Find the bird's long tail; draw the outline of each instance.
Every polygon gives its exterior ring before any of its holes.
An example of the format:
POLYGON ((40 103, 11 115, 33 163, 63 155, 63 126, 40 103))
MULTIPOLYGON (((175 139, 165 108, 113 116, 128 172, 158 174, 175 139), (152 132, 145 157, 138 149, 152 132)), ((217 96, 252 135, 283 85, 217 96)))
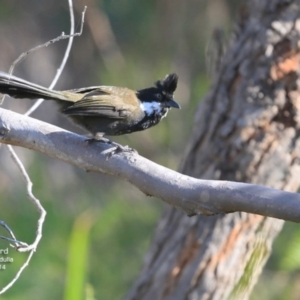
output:
POLYGON ((0 72, 0 93, 9 95, 15 98, 26 98, 33 99, 42 98, 48 100, 50 99, 53 100, 71 101, 63 92, 51 90, 42 86, 32 83, 12 75, 2 72, 0 72))

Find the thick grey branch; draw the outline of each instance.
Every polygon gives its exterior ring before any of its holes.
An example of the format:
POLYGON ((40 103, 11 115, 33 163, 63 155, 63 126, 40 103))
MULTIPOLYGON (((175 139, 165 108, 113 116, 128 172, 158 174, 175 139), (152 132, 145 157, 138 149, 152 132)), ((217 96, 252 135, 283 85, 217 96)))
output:
POLYGON ((37 151, 84 169, 88 171, 99 172, 119 177, 128 181, 148 195, 156 197, 184 211, 187 215, 204 214, 209 215, 219 213, 228 213, 238 211, 249 212, 296 222, 300 222, 300 195, 251 184, 224 181, 202 180, 190 177, 179 173, 157 164, 135 153, 124 153, 116 154, 108 159, 107 152, 111 146, 103 143, 89 144, 85 142, 85 137, 66 131, 53 125, 0 108, 0 142, 19 146, 37 151))

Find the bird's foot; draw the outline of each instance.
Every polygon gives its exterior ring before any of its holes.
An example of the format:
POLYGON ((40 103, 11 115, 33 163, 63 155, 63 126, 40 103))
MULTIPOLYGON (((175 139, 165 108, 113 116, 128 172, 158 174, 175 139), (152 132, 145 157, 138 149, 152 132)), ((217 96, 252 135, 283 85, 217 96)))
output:
POLYGON ((135 149, 131 148, 128 146, 127 145, 125 146, 122 145, 105 138, 102 137, 101 139, 90 138, 85 140, 85 142, 89 144, 92 143, 100 142, 112 145, 114 147, 107 150, 104 152, 107 154, 107 158, 109 158, 116 154, 123 153, 123 152, 136 153, 136 154, 138 153, 135 149))
POLYGON ((107 153, 107 158, 111 158, 113 155, 126 152, 129 153, 133 153, 137 154, 138 153, 135 149, 131 148, 126 145, 126 146, 121 145, 114 142, 110 143, 115 146, 114 148, 110 148, 107 153))

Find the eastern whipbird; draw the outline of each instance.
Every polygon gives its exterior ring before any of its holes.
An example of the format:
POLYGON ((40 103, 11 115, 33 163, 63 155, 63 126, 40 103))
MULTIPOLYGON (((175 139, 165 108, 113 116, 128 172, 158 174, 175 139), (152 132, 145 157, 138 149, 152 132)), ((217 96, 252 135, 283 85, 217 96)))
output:
POLYGON ((94 140, 108 142, 120 146, 103 138, 104 135, 113 136, 126 134, 147 129, 159 123, 167 114, 170 108, 180 108, 179 104, 174 100, 173 95, 177 87, 178 77, 175 73, 167 75, 164 79, 155 82, 155 86, 135 91, 124 87, 108 86, 95 86, 77 89, 62 91, 52 90, 0 71, 0 93, 9 95, 15 98, 26 98, 33 99, 42 98, 46 100, 55 100, 60 106, 61 112, 69 117, 77 124, 91 133, 94 140))

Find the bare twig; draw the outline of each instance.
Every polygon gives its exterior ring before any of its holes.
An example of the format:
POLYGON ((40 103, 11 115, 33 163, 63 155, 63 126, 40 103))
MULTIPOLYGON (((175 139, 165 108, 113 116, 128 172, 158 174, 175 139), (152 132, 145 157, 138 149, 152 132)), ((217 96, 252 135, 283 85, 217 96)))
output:
POLYGON ((4 221, 0 220, 0 225, 5 228, 6 232, 7 230, 11 237, 11 238, 6 237, 4 236, 0 236, 1 239, 7 240, 14 243, 15 245, 16 246, 10 245, 14 248, 16 248, 23 245, 27 245, 27 244, 17 240, 13 232, 10 228, 4 221))
MULTIPOLYGON (((21 54, 12 64, 10 68, 8 74, 12 74, 13 70, 17 64, 19 64, 22 60, 26 58, 27 55, 31 54, 36 51, 49 46, 50 45, 62 40, 66 39, 70 39, 72 41, 68 43, 72 45, 73 37, 79 36, 82 34, 84 22, 84 17, 86 10, 87 7, 84 7, 84 9, 82 13, 82 17, 80 31, 76 33, 74 33, 74 22, 73 5, 70 0, 69 1, 70 14, 71 26, 71 30, 69 35, 65 35, 64 32, 59 36, 41 45, 39 45, 21 54)), ((66 53, 67 54, 69 54, 68 50, 69 51, 71 46, 68 45, 66 53)), ((67 60, 66 55, 65 56, 64 60, 66 61, 67 60)), ((64 63, 61 67, 64 67, 65 61, 64 63)))
MULTIPOLYGON (((79 36, 81 36, 83 29, 85 13, 87 8, 85 5, 82 15, 80 31, 76 33, 74 33, 75 24, 74 20, 73 5, 71 0, 69 0, 70 18, 71 27, 70 31, 70 35, 64 35, 64 33, 60 36, 44 44, 30 50, 26 53, 26 56, 34 51, 35 51, 43 47, 45 47, 49 46, 49 45, 67 38, 69 38, 68 46, 67 46, 64 57, 60 66, 58 69, 56 74, 52 82, 49 87, 49 89, 53 89, 57 82, 64 68, 70 53, 74 37, 79 36)), ((34 111, 43 103, 44 99, 38 99, 25 114, 25 115, 29 115, 34 111)))
POLYGON ((11 247, 15 249, 18 249, 20 247, 27 247, 28 245, 27 243, 11 238, 3 236, 0 236, 1 239, 14 243, 15 245, 10 244, 11 247))
MULTIPOLYGON (((8 72, 11 76, 16 65, 23 61, 26 57, 36 51, 46 47, 60 41, 65 39, 69 39, 68 45, 65 52, 62 62, 52 82, 49 87, 49 89, 53 89, 57 82, 64 68, 68 58, 72 45, 74 37, 81 36, 83 31, 84 19, 87 7, 85 6, 82 13, 81 24, 79 32, 74 33, 75 27, 74 19, 73 4, 71 0, 67 0, 69 1, 70 16, 70 20, 71 26, 69 35, 65 35, 64 32, 59 36, 41 45, 39 45, 21 54, 12 64, 8 72)), ((39 99, 24 115, 30 115, 33 111, 37 109, 39 105, 43 102, 43 99, 39 99)), ((3 95, 0 101, 0 105, 3 100, 3 95)))
POLYGON ((12 281, 8 284, 2 289, 0 291, 0 295, 5 293, 9 288, 11 288, 18 279, 26 267, 28 266, 31 259, 34 253, 34 251, 31 251, 28 256, 25 262, 20 268, 15 276, 12 281))
MULTIPOLYGON (((13 247, 20 252, 30 252, 26 261, 19 270, 16 275, 9 284, 4 287, 0 292, 0 295, 9 289, 18 279, 24 270, 28 265, 42 237, 42 229, 46 214, 45 210, 38 199, 34 195, 32 192, 32 187, 33 185, 27 172, 24 166, 18 157, 11 145, 8 145, 8 149, 14 161, 18 167, 27 185, 27 195, 37 208, 40 214, 38 222, 35 241, 29 245, 16 239, 11 229, 2 220, 0 223, 11 235, 12 239, 0 236, 0 238, 8 240, 14 243, 13 247)), ((49 88, 52 89, 57 82, 64 68, 72 46, 73 38, 82 34, 84 21, 84 17, 86 10, 86 6, 82 13, 81 27, 79 33, 74 33, 75 27, 73 7, 72 0, 68 0, 69 4, 70 18, 70 35, 65 35, 64 33, 60 36, 42 45, 40 45, 24 53, 15 61, 13 63, 8 74, 12 74, 14 67, 30 54, 42 48, 64 39, 69 39, 68 45, 66 49, 64 57, 60 66, 49 88)), ((40 99, 24 114, 29 115, 44 101, 40 99)), ((2 102, 1 98, 0 102, 2 102)))
POLYGON ((37 208, 40 214, 40 217, 39 217, 37 229, 36 236, 34 243, 25 247, 24 246, 18 247, 14 247, 20 252, 27 252, 32 250, 35 251, 40 240, 42 236, 42 226, 44 222, 46 214, 45 210, 42 206, 39 200, 33 195, 32 191, 32 187, 33 185, 27 172, 23 164, 13 149, 12 146, 8 145, 9 150, 13 160, 16 164, 20 171, 27 185, 27 194, 29 198, 34 204, 37 208))

